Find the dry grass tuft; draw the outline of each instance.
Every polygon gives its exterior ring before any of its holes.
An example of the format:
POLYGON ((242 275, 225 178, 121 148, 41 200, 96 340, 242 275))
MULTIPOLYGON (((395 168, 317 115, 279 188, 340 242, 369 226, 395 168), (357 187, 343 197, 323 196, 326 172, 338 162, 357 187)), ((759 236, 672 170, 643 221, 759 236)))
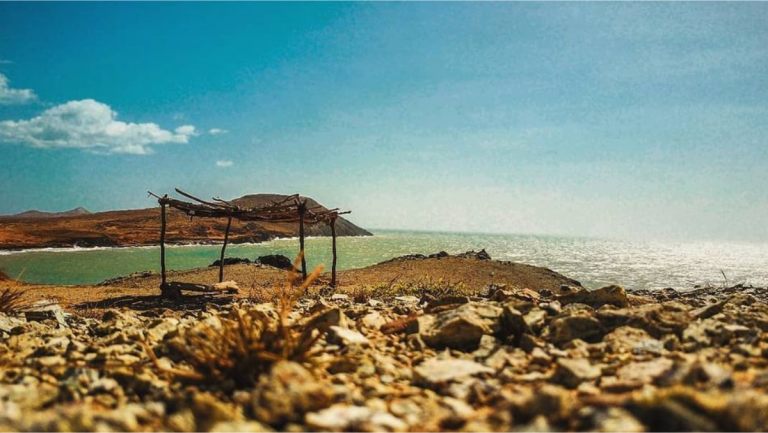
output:
POLYGON ((0 281, 11 281, 11 279, 8 274, 4 270, 0 269, 0 281))
POLYGON ((25 291, 8 288, 0 291, 0 312, 8 314, 15 314, 21 312, 30 306, 30 304, 24 297, 25 291))
MULTIPOLYGON (((202 326, 189 330, 173 343, 173 350, 190 369, 186 370, 163 368, 153 351, 147 344, 143 344, 156 368, 175 377, 218 387, 232 386, 236 388, 252 386, 261 374, 268 370, 273 363, 283 360, 302 362, 313 356, 312 346, 323 335, 324 327, 320 321, 303 321, 291 323, 289 315, 307 288, 323 270, 319 265, 308 277, 306 281, 301 281, 301 274, 291 273, 283 287, 275 287, 278 294, 277 312, 256 308, 233 308, 228 317, 221 319, 221 327, 202 326)), ((300 254, 294 266, 300 262, 300 254)))

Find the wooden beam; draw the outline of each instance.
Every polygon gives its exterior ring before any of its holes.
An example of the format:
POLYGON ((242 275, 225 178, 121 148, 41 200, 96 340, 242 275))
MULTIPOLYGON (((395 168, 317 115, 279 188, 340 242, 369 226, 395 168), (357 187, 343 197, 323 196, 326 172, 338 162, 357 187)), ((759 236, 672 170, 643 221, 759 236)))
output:
POLYGON ((161 232, 160 241, 161 263, 161 280, 162 278, 161 287, 166 285, 166 266, 165 247, 166 225, 166 206, 165 199, 167 199, 167 195, 160 200, 161 204, 161 232))
POLYGON ((336 287, 337 283, 336 276, 337 254, 336 233, 335 227, 336 217, 332 217, 330 220, 330 224, 332 240, 332 268, 331 287, 336 287))
POLYGON ((237 293, 238 289, 234 282, 215 284, 217 285, 210 285, 190 283, 180 282, 169 282, 162 286, 163 290, 168 293, 180 294, 183 291, 188 291, 206 293, 237 293))
POLYGON ((232 220, 231 215, 228 220, 225 232, 224 241, 221 251, 220 260, 219 279, 219 283, 223 282, 224 270, 224 263, 225 251, 227 246, 229 233, 230 231, 232 220))
POLYGON ((301 258, 302 272, 302 276, 305 281, 307 277, 305 242, 304 217, 307 210, 306 201, 298 202, 297 210, 299 217, 299 235, 301 258))

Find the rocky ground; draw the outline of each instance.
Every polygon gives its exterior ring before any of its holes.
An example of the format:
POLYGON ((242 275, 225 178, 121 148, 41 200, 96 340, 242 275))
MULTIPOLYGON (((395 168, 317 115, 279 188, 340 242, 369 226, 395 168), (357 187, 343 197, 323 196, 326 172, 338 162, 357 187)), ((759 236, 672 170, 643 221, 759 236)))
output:
POLYGON ((438 293, 373 291, 369 296, 325 290, 301 297, 302 288, 289 286, 268 304, 244 298, 223 298, 183 310, 166 308, 112 309, 86 314, 56 310, 29 316, 0 313, 0 430, 68 431, 149 430, 195 431, 418 431, 422 430, 493 431, 591 430, 610 431, 762 431, 768 426, 768 289, 745 287, 700 289, 694 292, 663 291, 630 295, 616 285, 593 291, 571 286, 538 290, 491 285, 481 290, 447 289, 438 293))

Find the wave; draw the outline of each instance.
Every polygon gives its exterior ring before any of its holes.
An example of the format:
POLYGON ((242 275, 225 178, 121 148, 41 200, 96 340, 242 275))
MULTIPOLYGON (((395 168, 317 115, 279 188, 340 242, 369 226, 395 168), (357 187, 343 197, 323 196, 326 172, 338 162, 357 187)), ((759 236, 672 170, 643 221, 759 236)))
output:
MULTIPOLYGON (((69 252, 120 251, 134 249, 160 249, 159 243, 151 245, 137 245, 81 247, 76 245, 71 247, 57 247, 31 248, 11 250, 0 250, 0 256, 34 253, 69 252)), ((299 242, 299 237, 283 237, 261 242, 228 243, 228 247, 268 246, 273 243, 285 242, 289 241, 294 242, 299 242)), ((224 242, 211 243, 213 242, 188 242, 190 243, 172 244, 166 244, 166 248, 172 249, 179 248, 202 247, 220 247, 224 242)), ((387 237, 384 235, 364 236, 344 236, 345 239, 352 238, 375 238, 387 237)), ((327 236, 306 236, 304 240, 331 239, 327 236)))

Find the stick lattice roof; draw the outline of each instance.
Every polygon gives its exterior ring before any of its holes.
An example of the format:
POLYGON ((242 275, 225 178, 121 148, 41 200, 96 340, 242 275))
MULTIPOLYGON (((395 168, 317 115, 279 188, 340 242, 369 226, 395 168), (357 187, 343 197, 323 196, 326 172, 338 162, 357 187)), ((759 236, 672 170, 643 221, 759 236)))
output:
POLYGON ((312 224, 332 220, 343 214, 351 213, 351 211, 341 211, 337 208, 333 209, 325 209, 321 206, 307 207, 307 201, 296 194, 291 195, 280 201, 275 201, 265 206, 250 208, 238 206, 228 201, 218 198, 212 198, 212 201, 205 201, 176 188, 175 192, 195 202, 189 202, 155 194, 150 191, 149 194, 157 198, 159 203, 181 211, 190 217, 207 218, 232 218, 244 221, 284 222, 299 222, 302 212, 305 223, 312 224))

